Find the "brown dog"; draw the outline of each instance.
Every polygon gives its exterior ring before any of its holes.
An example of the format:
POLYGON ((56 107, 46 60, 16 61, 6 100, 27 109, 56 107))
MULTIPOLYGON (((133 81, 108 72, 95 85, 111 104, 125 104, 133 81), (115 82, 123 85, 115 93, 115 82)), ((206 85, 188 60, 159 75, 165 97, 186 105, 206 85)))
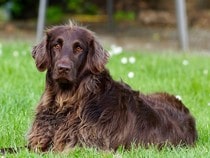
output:
POLYGON ((46 79, 46 86, 36 111, 36 115, 31 129, 28 135, 28 147, 33 150, 46 151, 50 150, 57 151, 62 151, 66 149, 70 149, 77 145, 80 146, 95 147, 104 150, 117 149, 120 145, 128 149, 132 144, 146 146, 151 145, 156 145, 160 147, 164 145, 193 145, 197 137, 195 122, 188 109, 177 99, 172 95, 165 93, 157 93, 149 95, 145 95, 132 89, 124 83, 114 81, 105 67, 108 57, 107 53, 98 42, 92 32, 82 27, 72 24, 64 26, 57 26, 47 31, 46 36, 41 43, 34 47, 32 53, 36 63, 37 69, 44 72, 47 68, 46 79))

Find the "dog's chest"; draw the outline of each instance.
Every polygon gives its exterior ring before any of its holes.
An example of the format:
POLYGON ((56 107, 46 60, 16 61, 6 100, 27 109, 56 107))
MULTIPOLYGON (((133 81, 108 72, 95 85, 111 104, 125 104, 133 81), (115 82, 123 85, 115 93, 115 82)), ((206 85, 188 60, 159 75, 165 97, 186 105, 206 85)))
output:
POLYGON ((96 114, 88 115, 84 113, 85 109, 84 110, 85 107, 80 104, 80 106, 75 105, 73 106, 66 107, 62 109, 60 109, 56 116, 57 122, 58 122, 54 136, 54 142, 56 145, 56 142, 62 140, 64 141, 66 145, 64 146, 69 146, 74 147, 72 146, 79 145, 92 147, 94 146, 98 148, 104 149, 108 149, 110 145, 110 140, 109 135, 103 127, 99 125, 100 123, 101 122, 97 122, 97 118, 94 118, 95 122, 91 121, 96 114))

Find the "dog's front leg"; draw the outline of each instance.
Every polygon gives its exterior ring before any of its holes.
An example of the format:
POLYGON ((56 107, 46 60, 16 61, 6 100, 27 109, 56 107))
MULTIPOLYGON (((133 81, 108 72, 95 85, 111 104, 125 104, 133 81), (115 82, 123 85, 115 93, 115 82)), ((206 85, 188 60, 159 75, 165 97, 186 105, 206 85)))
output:
POLYGON ((53 142, 54 142, 52 150, 56 152, 63 152, 68 151, 72 149, 77 145, 80 145, 78 141, 78 127, 79 119, 75 118, 76 119, 70 119, 63 123, 56 132, 54 136, 53 142))
POLYGON ((45 113, 39 112, 37 114, 30 131, 29 130, 28 139, 28 146, 30 150, 44 152, 49 150, 52 146, 52 141, 55 129, 55 124, 54 126, 52 120, 54 120, 54 115, 47 114, 45 113))

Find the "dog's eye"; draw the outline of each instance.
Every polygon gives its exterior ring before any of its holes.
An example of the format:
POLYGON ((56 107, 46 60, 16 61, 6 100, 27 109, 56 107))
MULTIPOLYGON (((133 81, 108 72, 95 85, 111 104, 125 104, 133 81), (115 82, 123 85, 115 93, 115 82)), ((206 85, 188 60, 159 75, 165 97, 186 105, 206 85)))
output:
POLYGON ((74 48, 74 52, 76 53, 80 53, 84 50, 79 46, 78 46, 74 48))
POLYGON ((59 49, 62 47, 58 44, 57 44, 53 46, 53 48, 58 50, 59 49))

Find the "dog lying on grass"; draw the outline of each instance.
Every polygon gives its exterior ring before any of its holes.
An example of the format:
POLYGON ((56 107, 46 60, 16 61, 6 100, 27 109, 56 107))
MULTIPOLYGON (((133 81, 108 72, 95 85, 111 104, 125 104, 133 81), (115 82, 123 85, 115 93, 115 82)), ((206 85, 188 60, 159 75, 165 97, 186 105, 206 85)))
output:
POLYGON ((182 102, 172 95, 165 93, 157 93, 145 95, 140 92, 132 90, 128 85, 122 82, 114 81, 105 67, 108 59, 108 54, 99 43, 93 33, 86 28, 75 25, 71 23, 70 25, 56 26, 47 30, 45 38, 38 45, 33 48, 32 54, 38 70, 43 71, 47 70, 46 77, 46 84, 44 92, 36 109, 36 113, 34 121, 28 135, 28 146, 30 150, 45 152, 49 150, 60 152, 71 149, 77 146, 93 147, 104 150, 116 150, 120 145, 129 150, 132 144, 148 147, 150 145, 154 145, 160 147, 167 145, 194 145, 197 135, 195 122, 188 109, 182 102))

